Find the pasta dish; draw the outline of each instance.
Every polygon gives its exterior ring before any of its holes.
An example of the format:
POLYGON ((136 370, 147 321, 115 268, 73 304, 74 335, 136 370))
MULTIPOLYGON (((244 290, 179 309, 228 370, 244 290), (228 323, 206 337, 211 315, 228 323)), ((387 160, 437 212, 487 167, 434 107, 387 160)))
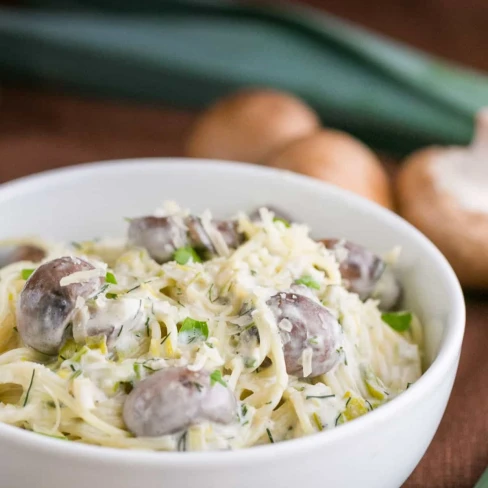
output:
POLYGON ((40 434, 71 441, 119 448, 184 451, 237 449, 288 440, 339 427, 395 398, 421 376, 422 325, 411 311, 399 310, 402 288, 394 273, 395 250, 382 258, 357 244, 333 236, 319 241, 311 239, 307 225, 290 222, 267 208, 229 220, 215 220, 209 211, 197 216, 170 202, 153 215, 128 219, 127 238, 94 240, 75 243, 51 243, 38 239, 16 241, 16 255, 0 271, 0 421, 40 434))

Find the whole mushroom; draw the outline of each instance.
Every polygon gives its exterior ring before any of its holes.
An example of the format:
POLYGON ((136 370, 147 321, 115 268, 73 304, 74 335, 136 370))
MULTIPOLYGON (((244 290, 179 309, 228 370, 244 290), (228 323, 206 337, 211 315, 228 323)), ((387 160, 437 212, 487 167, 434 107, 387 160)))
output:
POLYGON ((484 109, 478 114, 474 139, 469 147, 430 147, 414 153, 407 158, 398 176, 396 184, 400 214, 431 239, 439 248, 450 262, 462 284, 469 287, 488 288, 488 247, 487 243, 488 229, 488 109, 484 109))
POLYGON ((123 419, 128 429, 136 436, 152 437, 173 434, 205 421, 226 424, 231 423, 236 417, 236 400, 231 390, 219 382, 212 382, 209 372, 203 371, 191 371, 184 367, 177 367, 160 370, 142 381, 132 390, 125 402, 123 409, 123 419))
POLYGON ((291 94, 269 89, 254 89, 240 91, 218 101, 204 112, 196 122, 187 142, 186 153, 191 157, 215 159, 234 160, 253 163, 262 163, 271 152, 293 140, 314 132, 319 126, 319 119, 316 113, 303 102, 291 94))
POLYGON ((322 239, 320 242, 324 244, 326 248, 333 252, 339 263, 339 268, 344 286, 350 291, 357 294, 361 300, 365 300, 369 298, 377 298, 380 302, 379 307, 383 310, 391 310, 397 306, 402 296, 402 287, 392 271, 381 258, 364 247, 349 241, 337 239, 322 239))
POLYGON ((268 300, 267 304, 275 316, 282 340, 287 373, 300 377, 312 377, 327 373, 338 364, 341 357, 340 350, 342 339, 341 327, 336 319, 326 308, 307 297, 294 293, 279 292, 268 300), (310 354, 310 371, 307 371, 307 366, 304 362, 306 352, 310 354))
POLYGON ((379 204, 388 208, 393 208, 393 202, 390 181, 378 158, 368 147, 350 135, 336 130, 324 129, 296 140, 281 148, 267 158, 266 165, 303 174, 320 179, 356 193, 379 204))
POLYGON ((21 292, 17 310, 17 327, 22 339, 25 344, 43 353, 50 355, 57 354, 70 334, 70 324, 78 297, 88 298, 99 290, 103 282, 102 278, 98 276, 79 282, 68 284, 62 287, 61 280, 76 272, 89 271, 96 269, 91 264, 81 259, 73 257, 62 257, 48 262, 42 265, 30 276, 21 292))

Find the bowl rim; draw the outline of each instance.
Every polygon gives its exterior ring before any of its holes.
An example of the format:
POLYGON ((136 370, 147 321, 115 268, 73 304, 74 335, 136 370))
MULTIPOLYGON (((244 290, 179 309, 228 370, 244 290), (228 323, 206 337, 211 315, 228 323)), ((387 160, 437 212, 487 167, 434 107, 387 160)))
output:
POLYGON ((439 269, 447 286, 448 299, 452 309, 447 321, 447 330, 434 361, 417 381, 407 390, 390 402, 349 423, 333 429, 288 441, 231 451, 175 452, 125 449, 62 441, 0 422, 0 442, 13 443, 23 448, 71 458, 83 457, 85 461, 109 463, 131 462, 134 466, 173 467, 192 466, 208 470, 235 466, 247 462, 268 462, 278 456, 295 455, 354 437, 382 422, 386 422, 403 410, 407 410, 435 389, 452 367, 456 365, 459 358, 465 327, 465 307, 463 293, 457 277, 446 259, 430 240, 405 220, 391 211, 351 192, 310 177, 272 168, 237 162, 171 157, 154 157, 107 160, 64 167, 41 172, 0 184, 0 203, 17 194, 28 193, 38 188, 55 186, 65 180, 79 177, 84 174, 128 171, 136 167, 138 172, 171 171, 181 168, 183 163, 188 171, 200 171, 204 162, 206 171, 230 171, 240 173, 285 177, 293 185, 301 186, 315 192, 327 192, 346 199, 354 206, 360 206, 368 212, 375 214, 389 225, 401 228, 415 238, 423 252, 429 253, 434 265, 439 269))

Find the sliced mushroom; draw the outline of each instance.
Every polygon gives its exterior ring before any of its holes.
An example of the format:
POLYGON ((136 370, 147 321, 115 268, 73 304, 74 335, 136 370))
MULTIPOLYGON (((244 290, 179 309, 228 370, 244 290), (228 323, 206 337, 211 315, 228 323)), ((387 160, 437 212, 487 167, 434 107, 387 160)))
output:
POLYGON ((87 298, 96 292, 102 285, 102 278, 94 277, 87 280, 62 286, 60 280, 76 272, 94 270, 95 268, 89 263, 81 259, 73 257, 63 257, 48 262, 40 266, 27 281, 20 295, 17 313, 17 324, 19 332, 25 344, 43 353, 51 355, 56 355, 70 334, 70 323, 78 297, 87 298))
POLYGON ((216 252, 213 244, 209 236, 205 230, 203 226, 202 222, 200 218, 195 216, 190 216, 185 219, 186 225, 188 229, 188 235, 191 246, 198 250, 203 251, 207 251, 211 253, 215 253, 216 252))
POLYGON ((340 351, 342 331, 339 323, 327 309, 309 298, 293 293, 280 292, 269 299, 267 303, 276 318, 283 345, 286 367, 288 374, 301 377, 308 376, 317 376, 328 372, 337 365, 341 357, 340 351), (311 371, 307 374, 307 351, 311 356, 311 371))
POLYGON ((391 270, 387 268, 385 262, 379 257, 367 249, 350 241, 335 239, 324 239, 320 241, 324 244, 326 248, 334 252, 335 256, 339 263, 339 268, 346 288, 353 293, 357 293, 361 300, 365 300, 372 297, 380 299, 380 308, 385 310, 390 309, 396 306, 401 296, 402 289, 400 284, 391 270))
POLYGON ((214 225, 218 231, 219 231, 228 247, 232 249, 236 249, 243 242, 244 238, 243 234, 238 232, 238 222, 231 220, 219 220, 213 222, 214 225))
POLYGON ((11 262, 25 261, 38 262, 45 258, 46 254, 44 250, 36 246, 30 245, 21 245, 14 250, 11 255, 11 262))
POLYGON ((22 245, 14 247, 9 247, 6 249, 1 249, 0 254, 0 268, 16 262, 23 261, 40 262, 45 256, 45 251, 37 246, 29 245, 22 245))
POLYGON ((134 435, 142 437, 152 437, 173 434, 189 427, 206 421, 224 424, 230 424, 236 417, 236 400, 232 392, 225 386, 217 382, 212 383, 208 371, 191 371, 184 367, 179 367, 160 370, 138 384, 129 395, 124 405, 123 412, 124 421, 127 427, 134 435))
MULTIPOLYGON (((161 264, 171 260, 176 250, 181 247, 191 246, 198 250, 212 255, 216 254, 216 250, 199 217, 189 216, 184 219, 173 217, 156 217, 148 216, 131 220, 128 240, 130 245, 144 247, 152 258, 161 264)), ((243 242, 243 236, 237 231, 237 221, 213 221, 212 224, 222 237, 229 248, 236 248, 243 242)))
POLYGON ((131 220, 128 233, 128 240, 130 245, 142 247, 146 249, 151 257, 159 263, 170 261, 177 248, 188 246, 189 242, 187 233, 187 229, 182 220, 176 217, 162 217, 146 216, 131 220))

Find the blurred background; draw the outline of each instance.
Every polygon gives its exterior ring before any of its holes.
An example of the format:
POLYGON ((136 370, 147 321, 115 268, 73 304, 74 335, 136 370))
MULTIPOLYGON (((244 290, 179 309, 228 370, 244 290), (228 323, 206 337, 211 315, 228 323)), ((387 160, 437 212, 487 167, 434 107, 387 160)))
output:
MULTIPOLYGON (((392 183, 405 156, 413 150, 432 144, 467 144, 472 136, 476 111, 488 102, 488 57, 488 3, 484 0, 377 0, 371 3, 358 0, 307 0, 288 3, 253 1, 251 10, 219 11, 218 2, 146 2, 142 8, 134 2, 88 1, 0 1, 0 182, 48 169, 90 161, 149 156, 181 156, 189 153, 188 144, 205 107, 238 88, 249 86, 269 86, 294 93, 318 112, 322 124, 352 133, 374 150, 392 183), (392 39, 447 60, 449 64, 406 50, 392 39), (357 30, 353 24, 389 38, 374 37, 357 30), (322 18, 307 10, 308 5, 324 13, 322 18), (225 36, 230 35, 229 45, 223 47, 225 36), (207 3, 218 10, 205 11, 207 3), (208 46, 199 41, 210 37, 208 46), (342 24, 340 18, 354 23, 342 24), (477 69, 478 75, 465 70, 477 69)), ((468 292, 468 323, 461 364, 451 401, 441 426, 424 459, 404 486, 408 487, 472 487, 488 463, 488 362, 484 361, 488 344, 487 307, 484 285, 468 292)))

